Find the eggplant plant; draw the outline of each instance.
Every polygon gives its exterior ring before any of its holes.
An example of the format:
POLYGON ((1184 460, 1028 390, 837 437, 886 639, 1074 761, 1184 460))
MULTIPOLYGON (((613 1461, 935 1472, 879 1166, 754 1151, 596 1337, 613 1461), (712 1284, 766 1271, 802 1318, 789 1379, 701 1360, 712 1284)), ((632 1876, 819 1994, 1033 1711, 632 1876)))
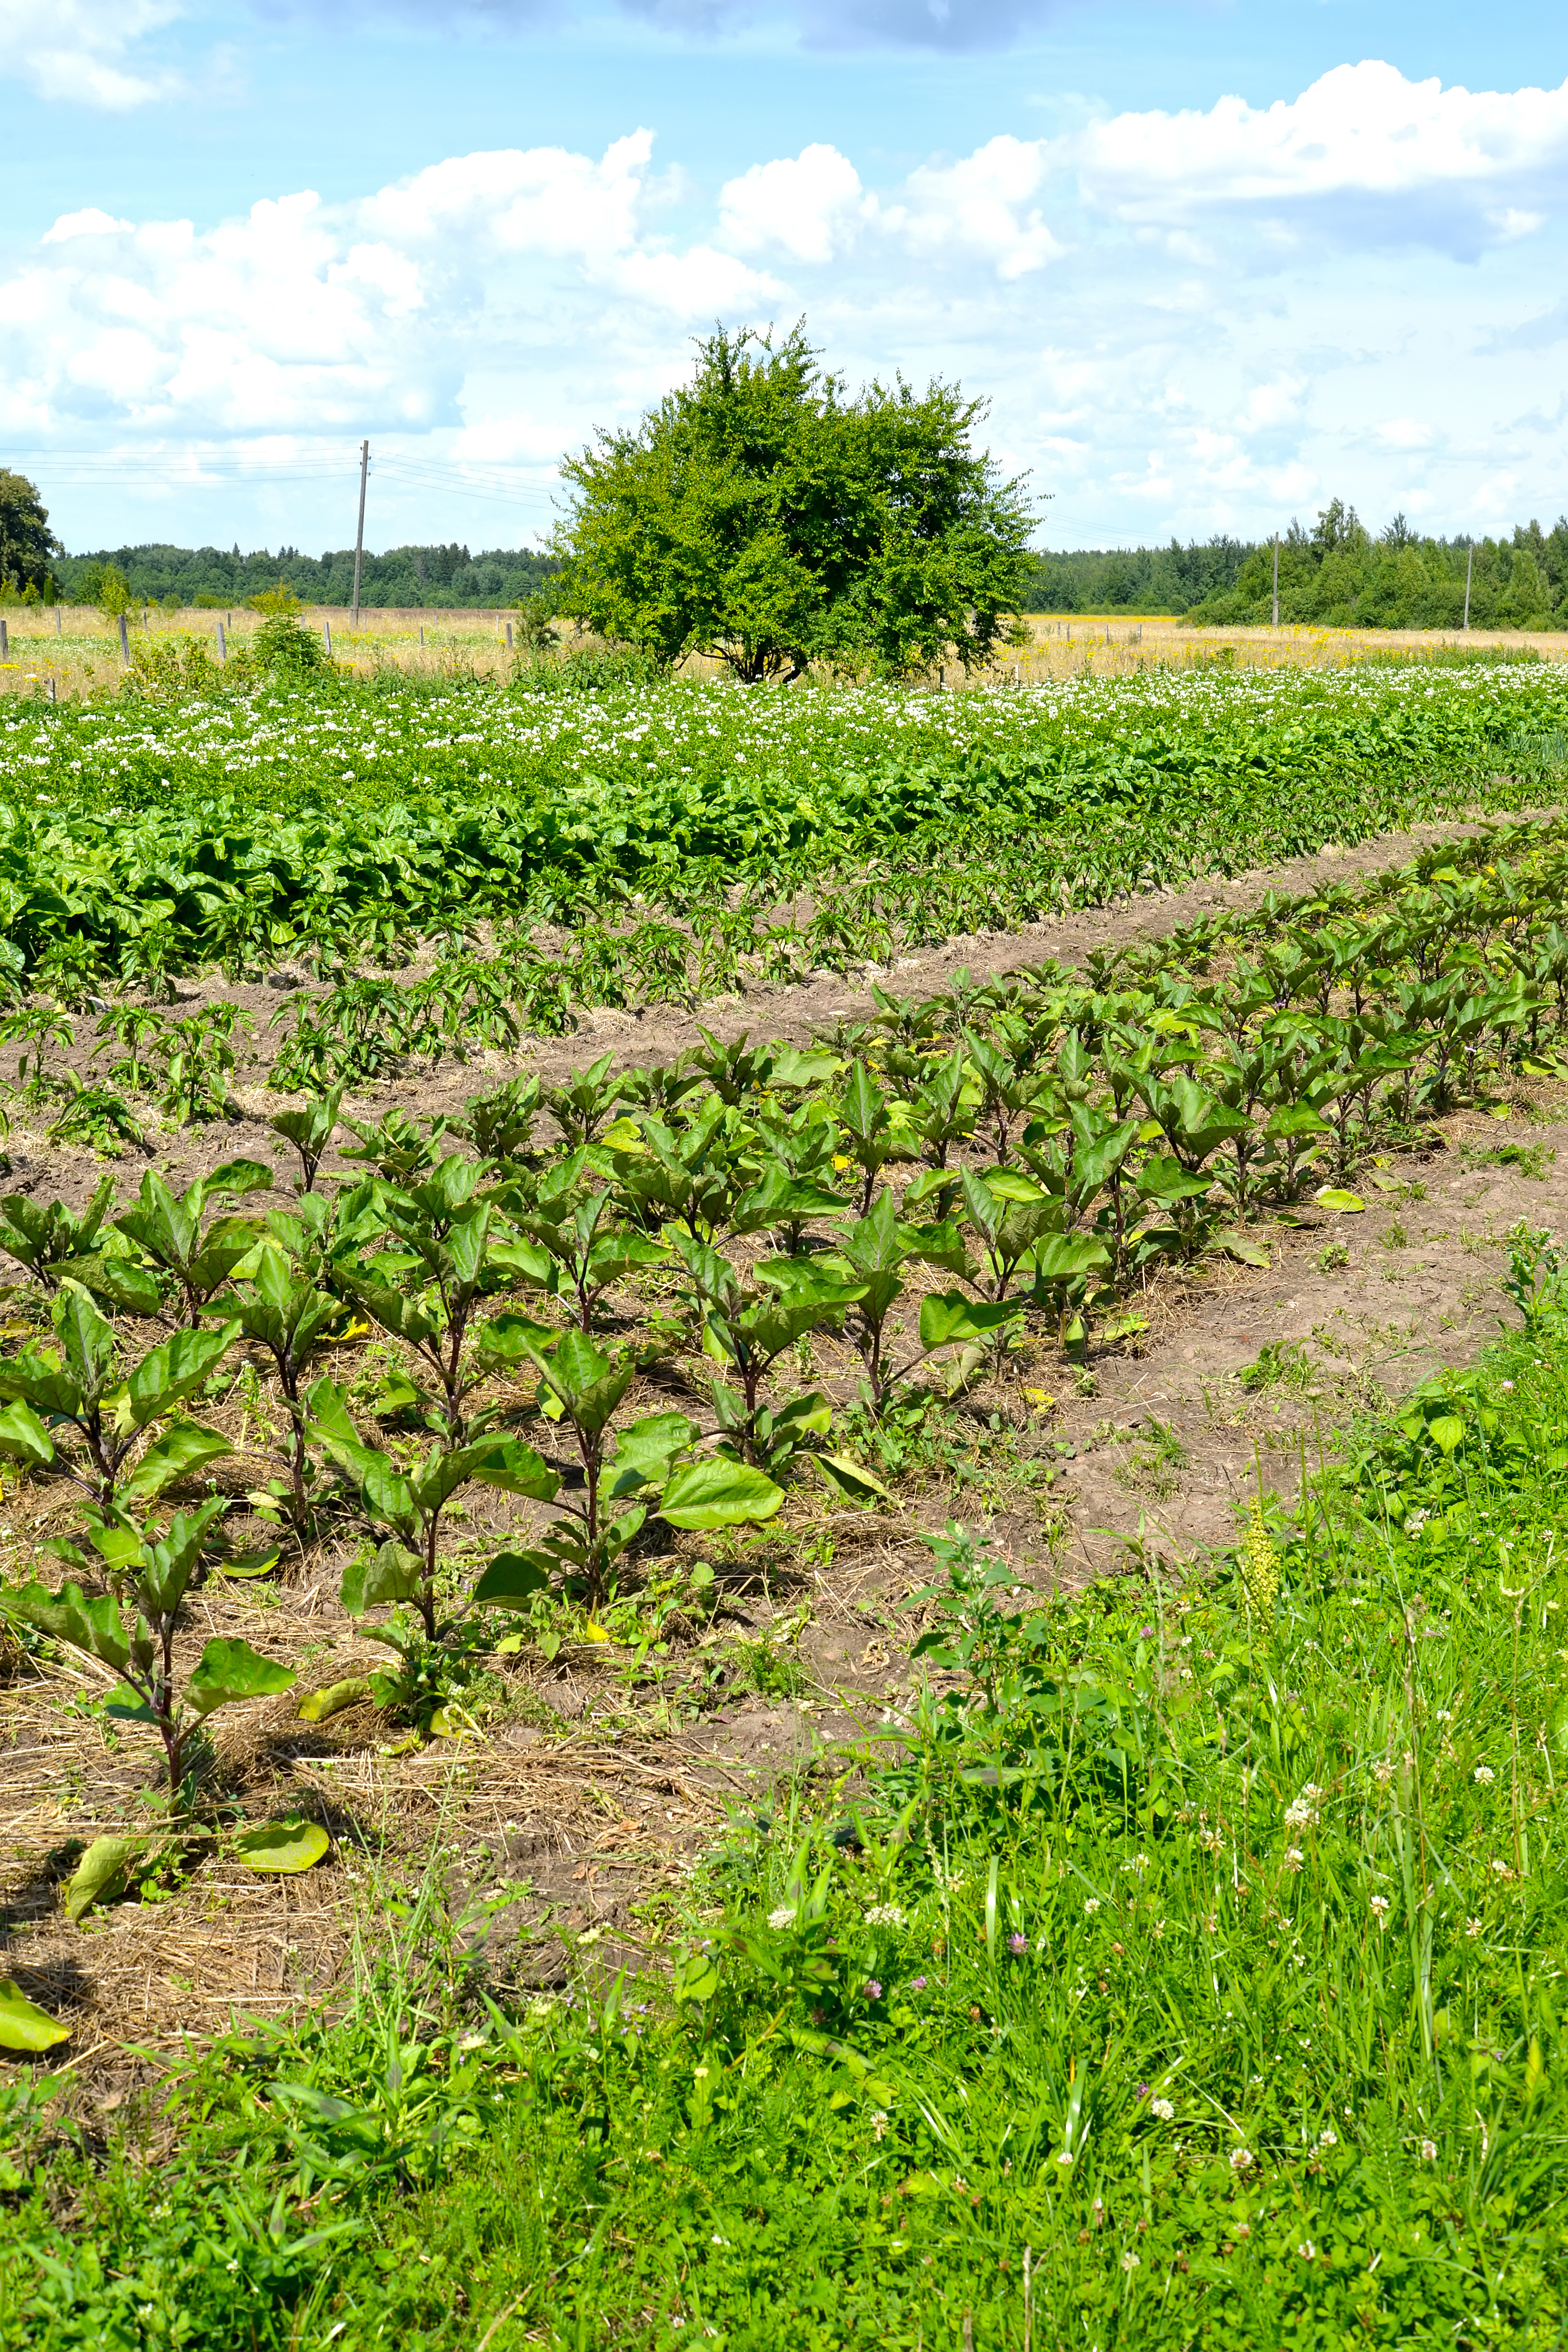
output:
POLYGON ((58 1352, 26 1351, 0 1361, 0 1451, 26 1466, 62 1475, 84 1491, 102 1516, 155 1497, 181 1478, 193 1476, 232 1450, 226 1438, 187 1419, 173 1420, 177 1406, 205 1385, 229 1349, 239 1327, 232 1322, 204 1330, 180 1329, 126 1368, 111 1328, 82 1286, 68 1279, 62 1283, 52 1311, 58 1352), (145 1433, 163 1423, 173 1423, 138 1453, 145 1433))
POLYGON ((776 1475, 808 1434, 826 1434, 831 1416, 820 1393, 796 1397, 775 1410, 763 1402, 762 1386, 780 1357, 814 1329, 840 1330, 847 1308, 865 1294, 867 1286, 838 1279, 816 1258, 773 1260, 753 1268, 754 1286, 748 1286, 730 1259, 680 1234, 674 1244, 688 1270, 701 1316, 705 1350, 739 1381, 739 1391, 716 1377, 712 1385, 714 1409, 723 1441, 743 1460, 776 1475))
POLYGON ((690 1458, 699 1434, 688 1416, 675 1412, 652 1414, 617 1430, 612 1423, 635 1374, 630 1358, 606 1354, 581 1331, 568 1330, 549 1342, 543 1333, 523 1332, 521 1346, 539 1377, 539 1404, 570 1436, 573 1456, 556 1498, 561 1515, 536 1545, 499 1560, 479 1582, 476 1603, 527 1600, 552 1573, 560 1573, 595 1606, 612 1591, 616 1563, 653 1512, 676 1528, 706 1530, 765 1521, 782 1506, 783 1491, 758 1468, 721 1454, 690 1458))
POLYGON ((381 1188, 378 1212, 400 1249, 370 1261, 341 1262, 336 1270, 341 1287, 374 1322, 410 1349, 425 1381, 416 1391, 420 1409, 449 1449, 462 1446, 472 1433, 466 1402, 486 1369, 467 1346, 479 1305, 512 1271, 496 1232, 493 1204, 477 1195, 481 1173, 477 1164, 454 1153, 440 1160, 423 1183, 401 1189, 381 1188))
POLYGON ((661 1264, 668 1255, 664 1245, 645 1234, 621 1230, 612 1223, 613 1203, 608 1193, 574 1198, 576 1187, 541 1198, 532 1212, 518 1221, 531 1247, 511 1244, 501 1252, 502 1262, 541 1289, 568 1300, 579 1328, 585 1334, 593 1330, 596 1310, 605 1292, 634 1271, 661 1264))
POLYGON ((176 1197, 155 1170, 145 1172, 136 1203, 115 1218, 116 1228, 136 1244, 163 1285, 178 1291, 184 1321, 193 1329, 226 1288, 237 1267, 256 1245, 260 1229, 255 1221, 226 1213, 203 1224, 204 1213, 211 1200, 226 1201, 272 1188, 272 1172, 260 1162, 241 1159, 224 1163, 176 1197))
POLYGON ((271 1131, 298 1155, 300 1165, 300 1192, 313 1192, 321 1163, 337 1129, 344 1087, 341 1081, 323 1097, 315 1097, 300 1109, 277 1114, 268 1122, 271 1131))
POLYGON ((466 1136, 472 1143, 482 1162, 499 1177, 513 1172, 518 1165, 531 1163, 533 1158, 532 1129, 542 1098, 542 1083, 536 1076, 509 1081, 487 1094, 468 1097, 462 1120, 453 1122, 455 1130, 466 1136))
POLYGON ((103 1177, 84 1211, 76 1214, 58 1200, 44 1204, 19 1192, 0 1198, 0 1250, 25 1267, 47 1292, 55 1292, 61 1278, 77 1274, 82 1261, 90 1256, 114 1197, 113 1178, 103 1177))
POLYGON ((1059 1192, 1055 1197, 1029 1177, 1002 1166, 980 1178, 965 1168, 962 1175, 962 1192, 966 1216, 980 1241, 993 1300, 1005 1300, 1015 1276, 1045 1234, 1062 1231, 1063 1201, 1059 1192))
POLYGON ((919 1142, 907 1127, 894 1121, 892 1102, 862 1061, 854 1062, 833 1111, 846 1154, 861 1171, 861 1189, 858 1209, 865 1215, 882 1169, 891 1162, 918 1157, 919 1142))
POLYGON ((608 1052, 564 1086, 542 1087, 540 1098, 542 1108, 570 1148, 593 1144, 609 1122, 623 1093, 619 1076, 610 1075, 614 1055, 608 1052))
POLYGON ((286 1464, 288 1486, 272 1489, 278 1502, 286 1504, 295 1530, 302 1533, 310 1520, 310 1463, 307 1435, 309 1414, 300 1383, 312 1364, 342 1339, 348 1315, 342 1299, 295 1279, 281 1248, 263 1245, 254 1252, 247 1288, 232 1298, 231 1312, 239 1334, 269 1358, 288 1417, 286 1464))
POLYGON ((846 1330, 859 1357, 863 1372, 862 1395, 872 1418, 881 1418, 895 1390, 943 1349, 984 1343, 1024 1310, 1021 1301, 976 1302, 956 1290, 923 1297, 918 1312, 919 1349, 896 1363, 889 1328, 894 1308, 906 1295, 905 1271, 919 1264, 931 1264, 964 1276, 970 1271, 963 1240, 952 1225, 914 1226, 899 1220, 890 1191, 881 1191, 864 1217, 837 1231, 835 1249, 828 1260, 860 1294, 847 1310, 846 1330))
POLYGON ((637 1120, 638 1143, 612 1144, 612 1162, 616 1188, 633 1213, 647 1227, 679 1221, 693 1237, 710 1241, 728 1226, 734 1205, 751 1188, 737 1113, 716 1097, 678 1131, 647 1114, 637 1120))
POLYGON ((196 1743, 209 1717, 224 1706, 282 1693, 297 1679, 294 1671, 263 1656, 241 1638, 210 1638, 181 1689, 173 1652, 180 1612, 211 1526, 226 1506, 216 1497, 194 1513, 177 1513, 162 1538, 132 1537, 127 1543, 121 1529, 95 1528, 89 1538, 110 1562, 115 1591, 89 1598, 79 1584, 69 1580, 53 1594, 38 1581, 0 1591, 0 1617, 71 1646, 119 1674, 121 1681, 105 1704, 109 1716, 154 1727, 162 1743, 170 1801, 186 1806, 192 1797, 196 1743))
MULTIPOLYGON (((366 1520, 384 1536, 373 1559, 353 1562, 342 1580, 342 1599, 350 1614, 360 1617, 377 1605, 413 1604, 425 1643, 444 1640, 458 1620, 438 1617, 439 1538, 443 1513, 458 1490, 471 1481, 547 1503, 554 1497, 559 1477, 532 1448, 495 1431, 458 1447, 433 1445, 416 1466, 404 1469, 384 1452, 363 1444, 341 1386, 322 1377, 306 1391, 306 1434, 333 1464, 366 1520)), ((395 1626, 388 1644, 405 1653, 407 1639, 404 1627, 395 1626)))

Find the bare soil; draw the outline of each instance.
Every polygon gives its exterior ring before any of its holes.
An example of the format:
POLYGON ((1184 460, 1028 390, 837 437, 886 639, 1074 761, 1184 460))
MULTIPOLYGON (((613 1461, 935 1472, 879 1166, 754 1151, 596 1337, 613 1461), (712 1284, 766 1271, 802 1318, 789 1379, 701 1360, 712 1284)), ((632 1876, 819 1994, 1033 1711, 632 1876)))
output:
MULTIPOLYGON (((633 1966, 659 1948, 674 1896, 730 1811, 767 1807, 781 1776, 810 1771, 849 1785, 908 1700, 913 1618, 898 1605, 931 1570, 923 1537, 954 1517, 990 1534, 1026 1588, 1061 1589, 1103 1574, 1198 1573, 1262 1482, 1283 1497, 1366 1409, 1444 1365, 1463 1364, 1499 1328, 1509 1229, 1568 1223, 1568 1087, 1536 1082, 1500 1116, 1463 1111, 1440 1123, 1422 1154, 1393 1159, 1362 1180, 1364 1211, 1260 1224, 1268 1268, 1215 1258, 1151 1282, 1144 1333, 1078 1366, 1046 1343, 953 1409, 952 1436, 975 1465, 967 1481, 930 1462, 874 1512, 829 1508, 802 1487, 763 1541, 715 1555, 723 1600, 710 1636, 720 1664, 808 1602, 796 1695, 769 1697, 721 1675, 675 1725, 647 1688, 629 1688, 625 1654, 590 1643, 509 1662, 504 1694, 475 1734, 410 1749, 368 1703, 317 1728, 298 1722, 292 1696, 219 1717, 217 1783, 239 1817, 305 1811, 331 1832, 329 1859, 300 1879, 256 1879, 220 1854, 152 1901, 115 1903, 69 1927, 58 1892, 82 1843, 134 1817, 158 1776, 151 1733, 109 1726, 91 1705, 110 1679, 78 1663, 41 1670, 18 1658, 0 1696, 0 1971, 70 2023, 83 2099, 104 2107, 233 2021, 286 2021, 340 2000, 357 1931, 378 1940, 386 1875, 412 1885, 436 1868, 461 1935, 501 1986, 552 1986, 579 1966, 633 1966)), ((986 972, 1165 932, 1208 908, 1394 864, 1451 828, 1431 828, 1258 874, 908 959, 890 977, 900 993, 940 989, 961 965, 986 972)), ((212 1633, 237 1633, 299 1669, 306 1691, 375 1662, 336 1598, 340 1560, 317 1554, 289 1563, 279 1585, 205 1584, 181 1639, 192 1660, 212 1633)), ((605 1050, 647 1063, 695 1041, 695 1021, 665 1013, 597 1015, 576 1038, 366 1091, 359 1112, 451 1110, 479 1084, 526 1067, 554 1076, 605 1050)), ((869 997, 833 977, 701 1010, 708 1026, 803 1041, 869 997)), ((181 1180, 239 1151, 265 1157, 273 1097, 258 1088, 238 1121, 161 1140, 155 1162, 181 1180)), ((7 1574, 37 1572, 35 1546, 69 1523, 66 1496, 6 1474, 0 1521, 7 1574)), ((13 1182, 79 1201, 103 1171, 98 1160, 12 1136, 13 1182)), ((242 1492, 267 1473, 238 1401, 215 1416, 245 1452, 224 1467, 244 1542, 242 1492)), ((482 1557, 516 1524, 505 1497, 484 1496, 453 1534, 482 1557)), ((819 1377, 847 1395, 850 1371, 826 1349, 819 1377)))

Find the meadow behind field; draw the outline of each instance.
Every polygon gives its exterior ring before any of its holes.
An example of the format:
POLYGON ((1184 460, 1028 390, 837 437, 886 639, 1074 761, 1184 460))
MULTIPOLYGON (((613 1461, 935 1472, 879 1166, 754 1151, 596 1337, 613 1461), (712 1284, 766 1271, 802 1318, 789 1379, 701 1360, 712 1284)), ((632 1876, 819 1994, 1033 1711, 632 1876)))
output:
MULTIPOLYGON (((994 663, 966 674, 957 660, 941 667, 941 682, 954 688, 1007 680, 1034 683, 1077 676, 1129 676, 1149 667, 1333 668, 1368 661, 1416 661, 1484 653, 1568 662, 1568 635, 1562 632, 1340 629, 1306 626, 1198 626, 1165 615, 1141 616, 1119 614, 1026 614, 1019 624, 1029 642, 1005 648, 994 663)), ((394 669, 416 677, 506 677, 527 656, 516 614, 499 608, 362 608, 357 629, 349 607, 306 606, 301 616, 316 630, 330 631, 333 657, 351 672, 372 676, 394 669)), ((116 624, 89 607, 13 605, 0 609, 9 637, 8 657, 0 663, 0 693, 67 697, 113 691, 127 677, 116 624)), ((218 623, 229 643, 242 642, 259 627, 262 614, 238 604, 229 610, 148 608, 127 618, 131 648, 188 638, 216 656, 218 623)), ((692 656, 679 667, 679 675, 723 677, 724 666, 711 656, 692 656)), ((566 620, 550 660, 595 642, 566 620)), ((934 687, 938 672, 910 683, 934 687)))

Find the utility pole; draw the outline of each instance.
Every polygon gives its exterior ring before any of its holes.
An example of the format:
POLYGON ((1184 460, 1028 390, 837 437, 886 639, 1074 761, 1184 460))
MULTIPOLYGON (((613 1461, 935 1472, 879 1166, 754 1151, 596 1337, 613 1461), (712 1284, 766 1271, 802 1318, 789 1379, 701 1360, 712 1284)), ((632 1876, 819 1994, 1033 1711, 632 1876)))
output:
POLYGON ((360 594, 369 446, 367 437, 362 444, 361 477, 353 591, 353 625, 357 633, 360 615, 360 594))
POLYGON ((1273 541, 1273 573, 1271 625, 1277 629, 1279 625, 1279 532, 1275 532, 1273 541))
POLYGON ((1473 562, 1473 542, 1468 549, 1466 583, 1462 626, 1467 632, 1469 627, 1469 612, 1471 583, 1473 562))

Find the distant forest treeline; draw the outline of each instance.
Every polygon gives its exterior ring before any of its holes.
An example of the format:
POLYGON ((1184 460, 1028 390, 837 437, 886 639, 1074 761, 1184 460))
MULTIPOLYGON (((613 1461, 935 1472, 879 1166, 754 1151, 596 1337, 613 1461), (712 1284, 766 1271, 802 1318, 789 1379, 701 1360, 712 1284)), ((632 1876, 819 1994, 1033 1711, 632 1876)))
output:
MULTIPOLYGON (((155 544, 59 557, 52 568, 65 595, 73 602, 94 603, 104 567, 113 565, 125 579, 135 599, 154 603, 176 596, 185 606, 242 606, 251 597, 285 583, 307 604, 345 606, 352 602, 354 551, 329 551, 317 560, 289 547, 242 554, 237 544, 229 551, 209 547, 195 551, 155 544)), ((362 563, 361 602, 363 606, 482 607, 509 605, 537 592, 559 565, 536 551, 492 550, 471 555, 468 547, 455 544, 398 547, 377 556, 366 551, 362 563)))
MULTIPOLYGON (((1458 628, 1464 617, 1467 563, 1471 565, 1469 619, 1475 628, 1568 629, 1568 516, 1546 532, 1534 520, 1500 540, 1422 537, 1400 516, 1374 537, 1352 508, 1336 499, 1321 511, 1310 529, 1294 521, 1279 541, 1279 610, 1282 624, 1389 628, 1458 628)), ((1271 618, 1273 545, 1218 538, 1184 547, 1173 539, 1167 548, 1039 553, 1026 609, 1034 612, 1180 614, 1202 625, 1268 624, 1271 618)))
MULTIPOLYGON (((1282 624, 1389 628, 1458 628, 1464 618, 1467 564, 1470 567, 1469 620, 1479 629, 1568 630, 1568 516, 1545 531, 1534 520, 1500 539, 1433 538, 1417 533, 1402 515, 1374 536, 1351 508, 1335 499, 1308 528, 1294 520, 1279 541, 1279 610, 1282 624)), ((1176 615, 1208 625, 1268 624, 1271 615, 1273 545, 1220 536, 1184 546, 1037 552, 1025 611, 1176 615)), ((306 603, 342 606, 352 601, 353 550, 328 551, 317 560, 286 546, 274 553, 148 545, 58 558, 52 568, 61 590, 71 601, 92 603, 105 565, 115 565, 138 600, 211 606, 238 605, 283 581, 306 603)), ((536 550, 470 551, 455 544, 402 547, 363 557, 360 600, 364 606, 479 607, 510 605, 542 590, 560 564, 536 550)))

